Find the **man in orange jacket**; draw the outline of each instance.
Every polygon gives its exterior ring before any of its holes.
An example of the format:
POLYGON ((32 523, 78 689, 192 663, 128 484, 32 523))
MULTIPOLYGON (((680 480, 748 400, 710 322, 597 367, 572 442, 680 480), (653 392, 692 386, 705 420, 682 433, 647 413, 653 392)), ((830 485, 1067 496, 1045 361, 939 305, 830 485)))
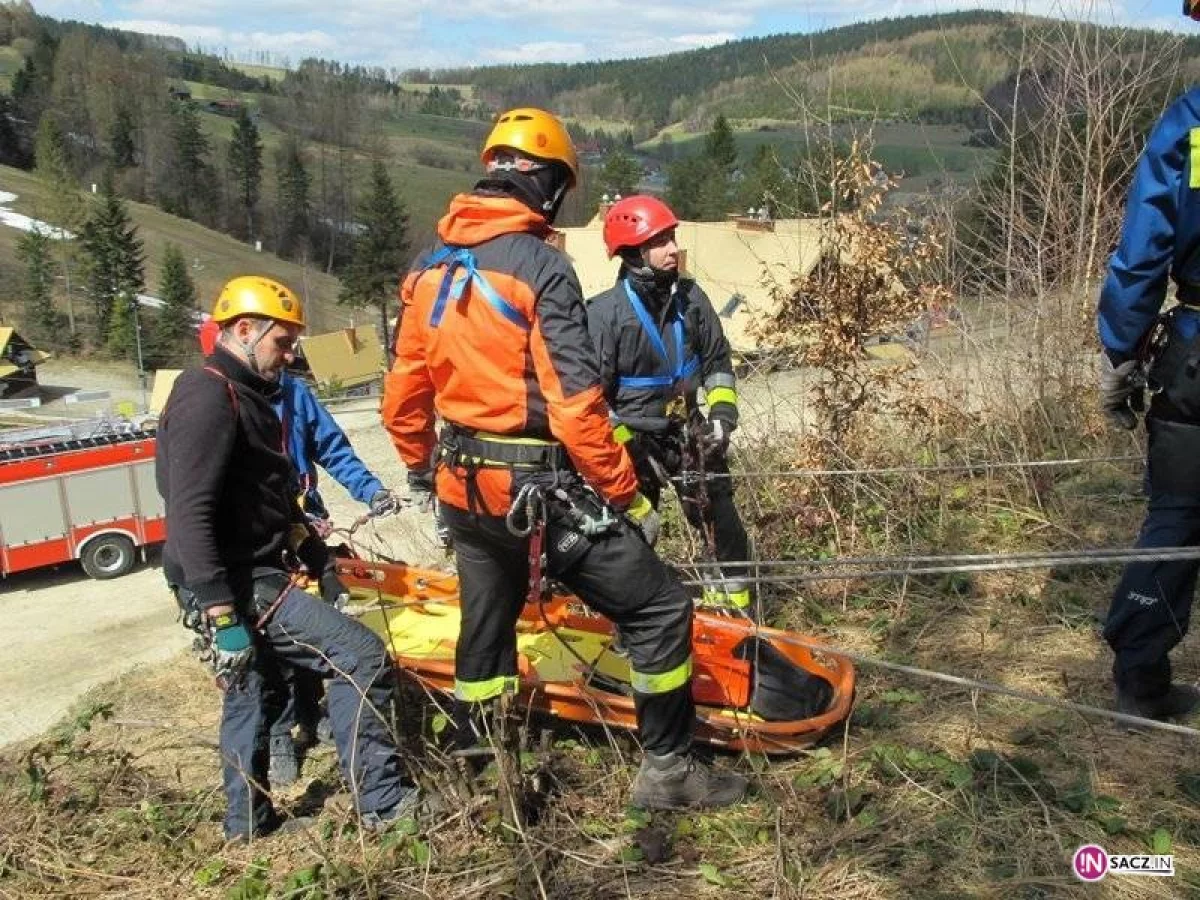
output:
POLYGON ((577 181, 578 161, 570 136, 555 117, 538 109, 517 109, 501 115, 482 150, 487 175, 471 193, 456 196, 438 226, 439 243, 401 285, 401 323, 383 401, 383 421, 409 471, 410 490, 436 497, 457 555, 463 617, 456 655, 457 726, 463 737, 480 706, 517 687, 516 623, 530 582, 529 527, 544 537, 547 571, 619 626, 630 660, 640 734, 646 755, 634 784, 633 803, 650 808, 729 805, 744 795, 746 779, 699 762, 691 752, 695 712, 691 691, 691 601, 651 547, 659 520, 647 498, 637 492, 637 478, 629 455, 612 437, 579 283, 567 259, 545 242, 565 194, 577 181), (436 435, 435 416, 444 423, 436 435))

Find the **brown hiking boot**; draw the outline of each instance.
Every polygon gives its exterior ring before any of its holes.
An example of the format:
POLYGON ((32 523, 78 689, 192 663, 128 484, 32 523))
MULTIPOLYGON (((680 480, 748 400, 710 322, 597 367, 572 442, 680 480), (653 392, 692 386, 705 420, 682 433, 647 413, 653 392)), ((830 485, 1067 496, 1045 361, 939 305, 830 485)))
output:
POLYGON ((634 782, 632 794, 632 805, 645 809, 680 809, 692 807, 725 807, 738 802, 744 797, 748 784, 747 779, 735 773, 719 770, 688 753, 662 756, 646 754, 634 782))

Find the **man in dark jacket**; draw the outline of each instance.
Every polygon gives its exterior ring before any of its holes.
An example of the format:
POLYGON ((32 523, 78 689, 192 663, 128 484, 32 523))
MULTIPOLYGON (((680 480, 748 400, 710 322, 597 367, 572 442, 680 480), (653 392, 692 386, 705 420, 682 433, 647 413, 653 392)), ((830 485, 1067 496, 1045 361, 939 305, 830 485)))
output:
POLYGON ((578 280, 565 256, 545 243, 563 197, 579 174, 575 149, 562 123, 542 109, 517 109, 501 115, 482 151, 488 174, 471 193, 456 196, 438 227, 440 245, 402 285, 403 311, 393 367, 385 382, 382 419, 410 473, 410 486, 436 494, 457 555, 463 614, 455 665, 460 734, 466 734, 469 721, 518 684, 516 625, 531 579, 530 540, 543 538, 547 569, 594 609, 620 625, 628 652, 640 736, 646 755, 633 786, 633 803, 648 807, 725 806, 741 799, 746 779, 709 766, 691 753, 696 711, 692 697, 691 601, 649 545, 657 518, 648 499, 639 494, 631 460, 610 434, 578 280), (440 437, 434 429, 437 416, 444 421, 440 437))
MULTIPOLYGON (((288 455, 299 479, 295 491, 310 523, 321 537, 327 537, 332 527, 328 511, 318 489, 318 466, 324 469, 356 500, 368 506, 372 515, 386 515, 398 511, 400 501, 360 459, 345 433, 303 380, 282 370, 277 377, 278 388, 272 399, 272 405, 283 427, 288 455)), ((320 704, 323 693, 323 678, 303 669, 284 669, 289 688, 287 701, 282 714, 271 726, 269 775, 273 786, 285 786, 295 782, 299 775, 300 747, 308 747, 320 740, 332 742, 328 718, 321 715, 320 704), (297 739, 293 739, 292 728, 297 727, 297 739)), ((200 348, 207 359, 215 352, 221 329, 218 323, 210 317, 200 328, 200 348)))
POLYGON ((729 345, 711 302, 695 281, 680 275, 675 214, 655 197, 639 195, 620 200, 606 212, 603 235, 609 256, 620 256, 621 264, 616 286, 588 301, 588 325, 599 356, 601 382, 614 419, 614 435, 627 446, 635 462, 641 491, 657 506, 663 489, 674 483, 686 516, 718 561, 743 561, 722 567, 720 583, 703 591, 702 602, 754 614, 746 561, 750 558, 749 541, 734 502, 727 457, 729 438, 738 421, 737 392, 729 345), (703 387, 708 405, 707 419, 697 406, 697 391, 703 387))
POLYGON ((164 566, 187 606, 206 623, 218 677, 224 692, 220 738, 227 809, 224 826, 226 838, 244 840, 270 832, 281 823, 268 797, 268 727, 278 717, 283 666, 300 667, 329 679, 329 712, 346 781, 365 824, 372 826, 408 812, 416 804, 415 790, 403 784, 394 741, 383 717, 393 701, 394 671, 380 639, 372 631, 295 586, 296 559, 317 579, 326 598, 345 594, 326 546, 308 527, 294 494, 295 474, 287 454, 280 420, 271 406, 279 373, 293 357, 295 342, 304 326, 303 305, 287 287, 268 279, 250 276, 232 279, 218 296, 214 316, 222 328, 219 346, 203 367, 187 370, 178 378, 162 415, 157 442, 157 486, 165 502, 167 529, 164 566))

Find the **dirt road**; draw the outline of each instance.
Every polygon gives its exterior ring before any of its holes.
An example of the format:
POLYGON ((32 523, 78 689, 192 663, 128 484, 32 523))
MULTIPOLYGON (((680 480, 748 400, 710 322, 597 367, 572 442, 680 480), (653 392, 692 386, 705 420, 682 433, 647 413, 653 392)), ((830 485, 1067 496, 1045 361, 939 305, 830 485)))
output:
MULTIPOLYGON (((176 609, 164 583, 155 553, 129 575, 105 582, 88 579, 76 564, 16 575, 0 582, 0 621, 4 622, 3 687, 0 691, 0 746, 39 734, 60 719, 87 690, 141 665, 160 663, 187 650, 192 636, 176 622, 176 609)), ((408 511, 375 527, 362 529, 356 538, 390 555, 430 564, 443 562, 428 516, 408 511)), ((360 411, 348 411, 337 415, 363 459, 388 484, 404 492, 404 470, 378 424, 378 415, 370 404, 360 411)), ((333 481, 325 480, 321 487, 336 522, 347 525, 364 510, 333 481)))

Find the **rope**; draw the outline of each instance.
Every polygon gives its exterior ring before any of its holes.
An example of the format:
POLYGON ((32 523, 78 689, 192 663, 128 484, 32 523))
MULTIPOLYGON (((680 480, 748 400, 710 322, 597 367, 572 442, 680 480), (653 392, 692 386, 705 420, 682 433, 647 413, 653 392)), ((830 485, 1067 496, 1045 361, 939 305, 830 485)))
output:
POLYGON ((1069 467, 1098 463, 1142 462, 1145 458, 1140 455, 1117 455, 1113 456, 1068 458, 1064 459, 968 463, 931 466, 908 466, 856 469, 745 470, 727 473, 712 473, 682 472, 670 480, 681 481, 703 477, 708 479, 729 478, 798 478, 874 476, 913 474, 962 473, 981 471, 1069 467))
MULTIPOLYGON (((722 562, 721 566, 743 565, 752 568, 782 566, 880 564, 914 562, 918 564, 859 571, 796 572, 779 575, 749 575, 749 579, 760 584, 776 584, 829 580, 845 580, 992 571, 1001 571, 1120 563, 1189 561, 1200 560, 1200 547, 1172 547, 1168 548, 1097 550, 1034 554, 979 554, 956 557, 896 557, 864 558, 860 560, 835 558, 809 562, 793 560, 722 562), (952 562, 956 559, 967 560, 962 562, 952 562)), ((710 579, 693 579, 682 582, 689 585, 704 585, 712 583, 710 579)), ((690 566, 695 569, 708 568, 709 563, 695 563, 690 566)))
POLYGON ((1200 738, 1200 730, 1190 727, 1127 714, 1112 710, 1039 694, 993 682, 979 680, 892 662, 830 645, 807 640, 788 634, 771 634, 770 641, 790 644, 811 651, 846 658, 859 665, 870 666, 953 685, 971 690, 1012 697, 1024 701, 1085 715, 1104 717, 1124 724, 1200 738))
POLYGON ((1083 563, 1138 560, 1144 557, 1153 561, 1159 561, 1151 557, 1160 555, 1169 560, 1200 558, 1200 547, 1096 548, 1006 554, 1001 553, 951 554, 929 555, 857 557, 784 558, 765 560, 698 561, 686 563, 687 567, 695 570, 726 567, 805 568, 837 565, 858 566, 913 564, 965 564, 1013 561, 1037 561, 1065 559, 1077 560, 1083 563))

